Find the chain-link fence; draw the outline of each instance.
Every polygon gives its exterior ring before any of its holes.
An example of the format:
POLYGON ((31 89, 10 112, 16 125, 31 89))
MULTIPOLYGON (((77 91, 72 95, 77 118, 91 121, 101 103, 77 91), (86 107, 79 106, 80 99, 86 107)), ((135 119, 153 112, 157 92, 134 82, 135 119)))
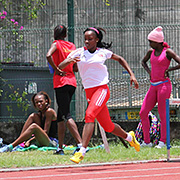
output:
MULTIPOLYGON (((32 20, 30 11, 19 7, 27 7, 21 4, 26 1, 20 0, 12 1, 6 0, 11 3, 4 6, 1 1, 2 6, 0 8, 1 11, 5 10, 9 19, 13 18, 17 20, 19 24, 25 27, 20 31, 16 31, 18 34, 13 34, 13 28, 9 28, 8 23, 3 20, 0 21, 1 27, 7 26, 4 28, 0 28, 0 61, 5 68, 15 64, 20 66, 14 66, 12 70, 17 70, 26 66, 30 67, 33 72, 33 68, 46 69, 46 78, 39 77, 43 86, 37 86, 43 88, 37 90, 42 90, 46 89, 48 93, 53 92, 52 85, 48 80, 52 78, 50 74, 48 76, 48 70, 46 58, 46 54, 53 40, 53 29, 58 24, 63 24, 67 26, 69 30, 69 37, 74 40, 75 46, 80 47, 84 45, 83 31, 88 27, 94 26, 103 28, 107 31, 104 37, 104 42, 112 42, 112 51, 124 57, 130 65, 136 76, 140 85, 139 89, 137 90, 130 87, 129 76, 125 70, 116 62, 109 60, 106 62, 109 71, 110 79, 109 85, 111 93, 111 97, 108 102, 108 106, 113 120, 139 120, 138 113, 144 97, 149 87, 149 77, 141 65, 141 60, 149 48, 147 37, 148 33, 158 25, 162 25, 165 36, 165 39, 174 51, 179 53, 180 41, 179 29, 180 25, 180 1, 176 0, 166 1, 168 0, 115 0, 111 1, 105 0, 69 0, 65 1, 59 0, 47 0, 41 1, 45 4, 37 7, 37 18, 32 20), (73 18, 69 18, 73 12, 73 18)), ((75 108, 71 109, 76 121, 80 121, 84 118, 84 114, 87 104, 82 87, 81 81, 78 73, 76 73, 78 85, 76 91, 75 98, 72 103, 75 108)), ((179 70, 170 73, 170 77, 172 81, 173 87, 171 98, 179 97, 179 70)), ((7 105, 12 100, 4 100, 4 93, 1 99, 1 109, 0 116, 10 116, 6 114, 7 105)), ((21 82, 24 89, 23 75, 15 80, 21 82)), ((180 110, 175 106, 176 116, 180 110)), ((32 77, 27 74, 25 77, 30 80, 32 77)), ((6 80, 14 79, 13 78, 2 77, 6 80)), ((34 70, 34 74, 38 78, 36 74, 38 70, 34 70)), ((175 64, 172 60, 171 66, 175 64)), ((19 87, 18 82, 15 86, 19 87)))

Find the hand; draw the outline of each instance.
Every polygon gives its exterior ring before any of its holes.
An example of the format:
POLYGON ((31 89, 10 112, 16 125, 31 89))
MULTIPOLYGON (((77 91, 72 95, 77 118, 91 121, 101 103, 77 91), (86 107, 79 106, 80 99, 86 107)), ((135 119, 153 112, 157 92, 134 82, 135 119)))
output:
POLYGON ((30 145, 30 140, 29 140, 25 142, 25 147, 29 147, 30 145))
POLYGON ((68 58, 69 63, 76 63, 80 61, 80 57, 76 57, 72 58, 68 58))
POLYGON ((130 78, 130 83, 132 87, 132 85, 134 81, 134 86, 137 90, 139 87, 139 85, 134 75, 133 74, 130 78))
POLYGON ((57 75, 64 76, 66 75, 66 72, 63 71, 57 67, 55 71, 56 76, 57 75))

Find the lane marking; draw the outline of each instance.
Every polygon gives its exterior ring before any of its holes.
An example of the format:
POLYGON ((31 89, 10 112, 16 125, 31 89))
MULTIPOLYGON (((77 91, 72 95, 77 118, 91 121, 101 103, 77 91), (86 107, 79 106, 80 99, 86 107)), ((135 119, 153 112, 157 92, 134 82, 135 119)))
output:
MULTIPOLYGON (((0 180, 13 179, 21 179, 25 178, 27 179, 38 178, 55 177, 62 177, 81 175, 85 175, 98 174, 102 174, 102 171, 98 172, 94 172, 95 171, 86 173, 81 173, 77 172, 79 173, 61 174, 46 175, 38 176, 25 176, 21 177, 17 176, 11 177, 0 178, 0 180)), ((112 171, 114 170, 108 171, 103 171, 103 174, 108 174, 124 172, 131 172, 146 171, 163 170, 180 169, 180 165, 179 167, 174 166, 176 167, 165 167, 157 168, 141 169, 125 170, 118 170, 112 171)), ((148 176, 153 176, 153 174, 151 175, 146 175, 148 176)), ((173 173, 176 174, 180 174, 180 173, 173 173)), ((166 174, 170 174, 171 173, 166 173, 166 174)), ((142 175, 142 177, 145 176, 145 175, 142 175)), ((6 175, 7 177, 7 172, 6 175)), ((141 175, 137 176, 138 177, 141 175)), ((163 174, 165 175, 165 173, 163 174)), ((124 177, 126 177, 125 175, 124 177)), ((128 177, 130 177, 129 175, 128 177)), ((136 177, 135 175, 134 177, 136 177)), ((90 178, 89 180, 91 180, 90 178)))

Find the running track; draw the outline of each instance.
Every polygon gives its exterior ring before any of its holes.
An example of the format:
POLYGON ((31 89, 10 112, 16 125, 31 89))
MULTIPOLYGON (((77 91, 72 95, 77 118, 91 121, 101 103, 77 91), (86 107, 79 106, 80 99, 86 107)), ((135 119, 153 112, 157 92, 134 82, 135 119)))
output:
POLYGON ((114 163, 113 165, 109 163, 105 164, 77 165, 65 166, 59 167, 55 166, 51 168, 37 169, 35 168, 31 170, 25 169, 4 170, 4 172, 1 168, 0 175, 0 180, 57 180, 106 180, 110 179, 117 180, 152 180, 150 179, 157 180, 180 180, 180 161, 172 162, 158 161, 157 162, 153 162, 119 163, 114 163))

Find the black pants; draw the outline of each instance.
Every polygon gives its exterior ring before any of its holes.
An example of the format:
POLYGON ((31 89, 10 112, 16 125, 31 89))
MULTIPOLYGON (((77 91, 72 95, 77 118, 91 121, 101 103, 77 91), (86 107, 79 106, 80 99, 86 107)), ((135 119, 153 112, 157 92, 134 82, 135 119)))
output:
POLYGON ((56 98, 57 103, 58 105, 57 120, 58 122, 70 119, 71 118, 72 118, 71 114, 70 113, 70 106, 71 100, 76 88, 73 86, 69 85, 65 85, 65 86, 59 88, 55 88, 56 98))

